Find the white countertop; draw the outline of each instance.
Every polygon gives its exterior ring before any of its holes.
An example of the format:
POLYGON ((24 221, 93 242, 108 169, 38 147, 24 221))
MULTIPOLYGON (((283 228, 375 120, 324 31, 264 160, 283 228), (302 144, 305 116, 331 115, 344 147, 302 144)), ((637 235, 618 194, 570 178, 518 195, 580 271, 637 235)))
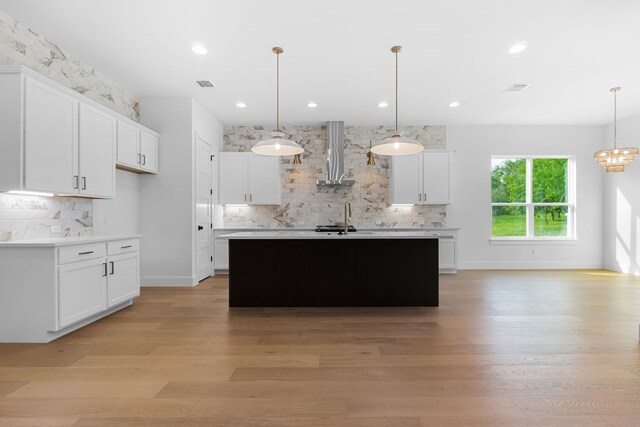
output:
POLYGON ((270 232, 239 232, 221 236, 231 239, 263 239, 267 240, 272 239, 315 239, 319 240, 334 239, 420 239, 436 239, 439 237, 426 234, 422 232, 365 232, 361 231, 350 233, 346 235, 339 235, 336 233, 327 233, 311 231, 306 232, 276 231, 270 232))
POLYGON ((143 236, 139 234, 128 234, 130 235, 106 236, 101 236, 91 235, 79 237, 66 237, 26 240, 21 240, 0 242, 0 248, 11 247, 50 247, 69 246, 81 244, 96 243, 130 239, 139 238, 143 236))

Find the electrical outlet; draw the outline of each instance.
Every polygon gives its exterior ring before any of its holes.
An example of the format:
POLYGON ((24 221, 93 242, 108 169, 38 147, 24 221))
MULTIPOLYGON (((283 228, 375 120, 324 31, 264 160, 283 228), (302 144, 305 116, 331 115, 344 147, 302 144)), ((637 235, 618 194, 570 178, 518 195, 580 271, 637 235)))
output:
POLYGON ((297 224, 300 225, 304 225, 305 223, 305 222, 301 220, 302 221, 298 221, 297 224))
POLYGON ((62 231, 62 226, 58 225, 53 225, 55 226, 51 226, 51 232, 54 233, 61 233, 62 231))
POLYGON ((382 225, 382 221, 376 221, 375 224, 376 226, 380 226, 382 225))

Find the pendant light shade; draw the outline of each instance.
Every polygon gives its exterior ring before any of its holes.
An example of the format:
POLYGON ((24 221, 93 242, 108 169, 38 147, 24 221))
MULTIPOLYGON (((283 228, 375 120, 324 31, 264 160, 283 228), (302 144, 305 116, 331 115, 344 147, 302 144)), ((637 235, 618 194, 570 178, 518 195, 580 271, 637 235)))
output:
POLYGON ((286 139, 286 134, 280 130, 279 121, 279 56, 283 53, 283 49, 280 47, 273 47, 272 52, 276 54, 277 61, 276 96, 276 130, 270 134, 271 138, 263 140, 256 144, 251 149, 252 152, 263 155, 278 156, 294 156, 303 153, 304 149, 300 145, 293 141, 286 139))
POLYGON ((395 101, 395 130, 393 134, 386 138, 379 144, 371 148, 371 152, 378 155, 394 156, 397 155, 409 155, 418 153, 424 150, 424 148, 422 144, 414 139, 403 137, 398 130, 398 54, 401 50, 401 46, 395 46, 390 49, 395 55, 395 73, 396 77, 395 84, 395 90, 396 94, 395 101))
POLYGON ((623 172, 630 163, 639 153, 639 149, 634 147, 618 148, 617 143, 617 93, 622 88, 618 87, 615 87, 609 90, 614 94, 614 129, 613 148, 598 151, 594 154, 594 158, 603 168, 607 172, 623 172))

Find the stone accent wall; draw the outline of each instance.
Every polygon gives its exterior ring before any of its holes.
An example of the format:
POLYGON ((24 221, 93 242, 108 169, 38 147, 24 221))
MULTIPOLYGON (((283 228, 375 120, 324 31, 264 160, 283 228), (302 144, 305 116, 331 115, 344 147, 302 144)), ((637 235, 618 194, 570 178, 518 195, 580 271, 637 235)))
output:
POLYGON ((91 200, 75 198, 22 196, 0 193, 0 241, 41 239, 54 237, 83 236, 93 233, 93 205, 91 200), (60 232, 53 232, 51 227, 60 226, 60 232))
MULTIPOLYGON (((301 165, 293 165, 290 157, 281 159, 282 191, 282 206, 224 207, 224 227, 267 227, 272 228, 287 227, 308 228, 320 224, 331 224, 342 221, 344 202, 349 201, 352 205, 353 216, 350 222, 358 227, 442 227, 446 225, 446 206, 423 206, 401 207, 389 206, 389 158, 375 156, 376 166, 366 166, 369 141, 377 142, 388 136, 392 128, 379 126, 345 126, 345 177, 357 181, 353 187, 316 187, 316 180, 326 178, 326 126, 296 126, 283 128, 287 135, 305 149, 301 165)), ((259 126, 233 126, 224 129, 224 151, 238 152, 249 151, 254 144, 269 135, 272 129, 259 126)), ((446 149, 446 128, 442 126, 409 126, 399 129, 407 136, 418 140, 428 149, 446 149)))
POLYGON ((41 36, 0 10, 0 65, 23 65, 59 83, 76 91, 101 104, 135 121, 139 121, 139 102, 137 97, 89 65, 82 62, 52 42, 41 36))

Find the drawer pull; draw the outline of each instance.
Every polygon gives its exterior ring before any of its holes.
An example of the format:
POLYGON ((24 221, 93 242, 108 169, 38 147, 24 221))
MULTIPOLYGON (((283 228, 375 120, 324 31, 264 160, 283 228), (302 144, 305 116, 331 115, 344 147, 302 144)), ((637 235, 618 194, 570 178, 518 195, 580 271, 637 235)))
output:
POLYGON ((95 252, 93 251, 89 251, 85 252, 81 252, 77 254, 79 255, 83 255, 92 254, 95 252))
POLYGON ((132 248, 132 245, 128 245, 124 246, 121 246, 121 250, 122 249, 132 248))

